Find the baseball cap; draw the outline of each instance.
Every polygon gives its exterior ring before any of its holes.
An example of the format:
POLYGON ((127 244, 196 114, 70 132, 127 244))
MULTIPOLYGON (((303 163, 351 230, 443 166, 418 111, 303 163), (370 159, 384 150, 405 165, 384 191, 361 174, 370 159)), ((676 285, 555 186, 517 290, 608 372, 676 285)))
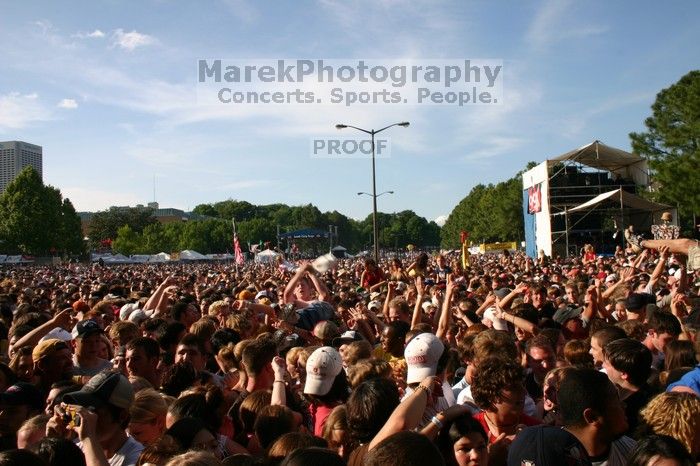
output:
POLYGON ((367 308, 370 310, 377 309, 381 309, 382 307, 379 301, 375 300, 368 302, 367 308))
POLYGON ((612 273, 613 274, 609 274, 605 279, 605 283, 615 282, 618 279, 616 274, 612 273))
POLYGON ((370 300, 377 300, 381 295, 381 293, 376 291, 375 292, 371 292, 369 296, 370 300))
POLYGON ((13 385, 8 387, 6 391, 0 394, 0 404, 10 406, 16 406, 27 405, 36 410, 43 410, 44 406, 44 400, 39 390, 32 384, 24 382, 17 382, 13 385))
POLYGON ((591 462, 584 447, 575 436, 561 427, 549 426, 526 427, 518 434, 510 446, 508 453, 507 466, 531 465, 542 466, 557 466, 561 465, 580 466, 590 466, 591 462))
POLYGON ((325 346, 315 350, 308 359, 306 365, 306 380, 304 389, 304 393, 314 395, 322 396, 328 394, 336 377, 342 370, 342 360, 340 355, 337 350, 331 347, 325 346))
POLYGON ((577 307, 567 306, 556 311, 552 318, 556 323, 562 324, 571 319, 577 318, 581 315, 583 311, 583 307, 577 307))
POLYGON ((647 298, 643 294, 639 293, 632 293, 627 297, 625 304, 626 309, 629 311, 641 310, 648 302, 647 298))
POLYGON ((103 371, 92 377, 84 387, 79 391, 68 393, 64 395, 63 401, 70 404, 74 404, 82 406, 90 406, 97 407, 109 404, 122 409, 128 409, 132 404, 134 397, 134 391, 127 378, 119 373, 110 371, 103 371))
POLYGON ((430 301, 424 301, 421 306, 423 311, 427 311, 428 308, 433 307, 437 307, 430 301))
POLYGON ((95 320, 88 319, 78 322, 73 329, 72 332, 73 339, 82 338, 89 336, 96 333, 104 333, 95 320))
POLYGON ((330 340, 338 336, 340 333, 338 326, 334 323, 330 321, 325 320, 317 323, 314 327, 313 332, 314 336, 320 339, 325 341, 330 340))
POLYGON ((261 290, 263 291, 259 291, 255 296, 255 300, 258 300, 262 298, 269 298, 269 296, 266 290, 261 290))
POLYGON ((60 327, 55 327, 49 331, 46 335, 39 340, 40 342, 52 339, 56 339, 64 341, 71 341, 73 338, 72 334, 66 330, 60 327))
POLYGON ((127 320, 131 314, 132 313, 139 309, 139 304, 137 303, 128 303, 123 305, 120 309, 119 314, 119 320, 127 320))
POLYGON ((37 344, 34 348, 32 352, 32 357, 34 364, 43 358, 50 356, 59 351, 65 349, 69 349, 68 345, 63 341, 59 339, 48 339, 50 340, 45 340, 37 344))
POLYGON ((348 330, 340 335, 340 336, 333 339, 333 347, 339 347, 344 344, 363 340, 363 337, 356 331, 352 330, 348 330))
POLYGON ((422 333, 413 338, 408 344, 405 349, 404 354, 407 365, 407 384, 420 382, 427 377, 436 375, 438 362, 444 350, 444 345, 433 333, 422 333))
POLYGON ((510 294, 511 290, 508 288, 504 287, 495 291, 494 293, 498 298, 499 299, 503 299, 510 294))

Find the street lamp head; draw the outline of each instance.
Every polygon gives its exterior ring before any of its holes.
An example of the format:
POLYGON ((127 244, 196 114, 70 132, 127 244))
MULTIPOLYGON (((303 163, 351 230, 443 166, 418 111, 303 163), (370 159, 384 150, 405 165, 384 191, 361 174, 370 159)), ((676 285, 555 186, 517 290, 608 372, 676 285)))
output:
POLYGON ((336 129, 340 130, 341 129, 347 128, 347 125, 343 124, 337 124, 335 125, 336 129))
POLYGON ((410 124, 411 123, 407 121, 405 122, 399 123, 398 126, 404 127, 408 127, 410 124))

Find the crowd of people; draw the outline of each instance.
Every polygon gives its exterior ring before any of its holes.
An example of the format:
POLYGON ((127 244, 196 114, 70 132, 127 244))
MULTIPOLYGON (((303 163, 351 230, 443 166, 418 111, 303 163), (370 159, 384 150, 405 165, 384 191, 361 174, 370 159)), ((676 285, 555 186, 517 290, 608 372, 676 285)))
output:
POLYGON ((322 273, 303 260, 290 265, 210 264, 16 266, 0 269, 0 440, 0 465, 347 465, 670 465, 687 466, 700 461, 700 301, 700 260, 697 243, 629 238, 629 248, 609 257, 599 257, 589 248, 575 258, 529 257, 517 252, 471 256, 465 265, 457 254, 414 253, 410 258, 344 259, 322 273))

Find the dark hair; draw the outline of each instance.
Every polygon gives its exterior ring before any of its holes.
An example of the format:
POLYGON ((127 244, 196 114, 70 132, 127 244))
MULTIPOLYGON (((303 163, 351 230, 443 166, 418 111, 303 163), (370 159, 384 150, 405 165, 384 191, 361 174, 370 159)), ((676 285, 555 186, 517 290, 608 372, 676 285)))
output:
POLYGON ((657 456, 666 459, 673 459, 679 462, 681 466, 694 466, 695 462, 682 443, 670 436, 666 435, 651 435, 641 438, 628 458, 627 462, 627 466, 647 466, 652 458, 657 456))
POLYGON ((345 466, 346 462, 336 453, 326 448, 311 447, 294 450, 281 464, 281 466, 345 466))
POLYGON ((158 328, 155 335, 160 347, 166 351, 177 345, 181 334, 186 331, 185 325, 179 322, 174 322, 158 328))
POLYGON ((270 447, 268 451, 268 458, 271 460, 282 460, 296 450, 311 447, 318 447, 325 448, 328 446, 327 442, 323 438, 317 437, 305 432, 289 432, 279 437, 270 447))
POLYGON ((13 449, 0 452, 0 466, 24 466, 28 465, 39 466, 48 466, 45 460, 36 454, 28 450, 22 449, 13 449))
POLYGON ((669 371, 683 367, 691 367, 697 364, 695 351, 693 343, 688 340, 674 340, 669 342, 664 349, 664 370, 669 371))
POLYGON ((427 437, 418 433, 410 431, 403 431, 392 435, 382 441, 371 450, 369 452, 365 458, 364 465, 369 466, 401 465, 404 466, 424 466, 428 465, 435 466, 445 465, 444 458, 434 443, 430 441, 427 437))
POLYGON ((266 449, 276 440, 284 434, 294 431, 295 423, 293 412, 285 406, 279 405, 268 405, 263 408, 258 415, 255 421, 254 428, 255 434, 262 448, 266 449))
POLYGON ((546 349, 555 354, 555 349, 553 344, 552 346, 551 340, 545 336, 538 334, 529 339, 526 345, 526 352, 529 353, 532 348, 537 348, 546 349))
POLYGON ((585 425, 584 410, 591 409, 602 414, 606 409, 609 398, 614 387, 605 374, 591 368, 573 368, 564 373, 557 394, 563 425, 575 427, 585 425))
POLYGON ((613 367, 619 371, 627 374, 627 380, 633 385, 639 387, 645 384, 651 373, 652 355, 650 350, 643 344, 640 341, 628 338, 611 341, 604 348, 604 356, 613 367))
POLYGON ((653 330, 658 334, 667 333, 675 336, 675 337, 679 336, 682 330, 680 323, 675 316, 668 312, 657 310, 650 315, 647 327, 649 330, 653 330))
POLYGON ((564 347, 564 357, 567 362, 573 366, 590 367, 594 366, 593 358, 589 351, 590 349, 590 344, 585 340, 569 340, 564 347))
POLYGON ((137 348, 142 348, 148 359, 157 358, 160 356, 160 349, 158 343, 154 339, 147 337, 137 337, 126 344, 126 350, 133 350, 137 348))
POLYGON ((85 466, 86 462, 84 454, 76 444, 66 439, 50 437, 45 437, 32 447, 31 450, 44 460, 50 466, 63 466, 67 465, 74 466, 85 466))
POLYGON ((175 321, 180 321, 181 318, 186 312, 191 303, 182 301, 176 303, 171 307, 170 314, 171 318, 175 321))
POLYGON ((201 338, 194 334, 190 333, 186 333, 179 341, 177 346, 181 346, 196 347, 200 354, 203 355, 205 354, 205 349, 204 344, 201 338))
POLYGON ((248 376, 254 376, 259 375, 266 366, 271 363, 272 359, 277 355, 277 347, 273 340, 269 338, 259 338, 254 340, 244 348, 241 357, 243 365, 248 376))
POLYGON ((236 344, 242 340, 239 333, 232 329, 226 328, 222 328, 214 332, 210 340, 214 354, 218 354, 219 350, 223 347, 227 346, 229 343, 236 344))
POLYGON ((187 394, 178 398, 169 407, 168 412, 177 419, 194 417, 202 420, 210 431, 217 432, 221 426, 222 419, 219 413, 220 408, 224 402, 224 397, 221 389, 213 385, 210 385, 205 388, 199 388, 200 392, 187 394))
POLYGON ((181 361, 181 362, 174 364, 167 369, 163 375, 161 388, 164 393, 170 396, 176 397, 180 395, 181 392, 191 387, 198 377, 196 371, 191 363, 187 361, 181 361))
POLYGON ((363 382, 354 389, 346 404, 348 425, 351 440, 358 444, 369 442, 381 429, 389 418, 393 411, 399 404, 400 400, 397 386, 393 381, 383 378, 374 378, 363 382))
POLYGON ((472 433, 478 433, 484 440, 486 446, 489 443, 488 436, 480 423, 469 414, 465 414, 457 418, 452 422, 446 425, 440 432, 436 442, 447 462, 452 463, 448 458, 454 458, 454 444, 460 439, 472 433))
POLYGON ((204 429, 208 430, 215 436, 215 431, 212 431, 202 420, 195 417, 187 417, 179 419, 170 428, 165 431, 164 435, 167 435, 174 439, 180 446, 184 450, 189 450, 192 445, 192 442, 198 433, 204 429))
POLYGON ((627 335, 622 328, 614 326, 607 326, 595 332, 591 335, 591 338, 595 337, 597 340, 601 348, 604 348, 609 342, 627 337, 627 335))
POLYGON ((157 317, 147 319, 141 323, 141 328, 145 331, 152 333, 157 333, 160 328, 164 328, 168 325, 166 320, 162 318, 157 317))
POLYGON ((479 362, 477 369, 478 376, 474 378, 471 388, 474 401, 482 410, 495 410, 495 403, 501 399, 503 391, 523 387, 524 375, 522 366, 514 361, 500 357, 489 357, 479 362))

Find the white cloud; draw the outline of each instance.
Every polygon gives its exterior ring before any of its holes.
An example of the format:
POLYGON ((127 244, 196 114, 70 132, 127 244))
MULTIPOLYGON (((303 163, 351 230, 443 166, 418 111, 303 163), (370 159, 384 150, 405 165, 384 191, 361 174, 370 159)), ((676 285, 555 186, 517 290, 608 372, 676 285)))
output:
POLYGON ((113 41, 113 45, 118 46, 128 51, 132 51, 139 47, 155 44, 157 41, 155 37, 137 32, 136 31, 126 32, 120 28, 114 31, 112 35, 113 41))
POLYGON ((434 220, 437 225, 441 227, 445 224, 448 218, 448 215, 441 215, 437 217, 434 220))
POLYGON ((526 40, 534 49, 543 50, 558 41, 569 38, 583 38, 603 34, 609 30, 608 25, 594 24, 577 24, 571 19, 578 19, 580 15, 576 12, 573 0, 547 0, 535 15, 525 36, 526 40))
POLYGON ((40 100, 38 94, 34 93, 24 95, 17 92, 0 95, 0 130, 5 129, 20 129, 38 121, 45 121, 51 119, 51 112, 40 100))
POLYGON ((67 109, 74 109, 78 108, 78 103, 73 99, 63 99, 56 105, 60 108, 67 109))
POLYGON ((112 191, 103 189, 80 186, 62 186, 61 189, 63 196, 69 198, 75 207, 77 211, 88 211, 93 212, 103 210, 116 205, 135 205, 139 203, 144 203, 144 200, 133 194, 127 189, 116 190, 112 191))
POLYGON ((94 31, 87 33, 79 32, 71 36, 80 39, 100 39, 105 37, 106 35, 104 32, 98 29, 95 29, 94 31))
POLYGON ((246 0, 223 0, 224 5, 231 11, 233 15, 244 22, 249 23, 254 22, 258 17, 258 12, 254 8, 252 4, 246 0))

